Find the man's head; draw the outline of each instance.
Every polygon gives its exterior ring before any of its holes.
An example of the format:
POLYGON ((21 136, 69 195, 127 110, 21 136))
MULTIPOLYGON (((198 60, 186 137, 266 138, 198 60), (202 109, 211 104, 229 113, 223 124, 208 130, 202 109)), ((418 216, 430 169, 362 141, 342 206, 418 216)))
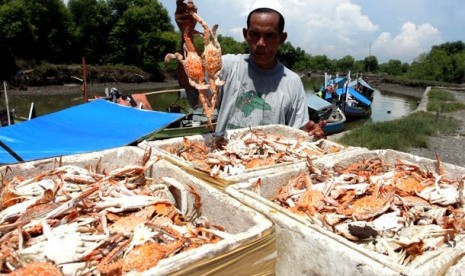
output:
POLYGON ((284 24, 283 10, 281 4, 276 0, 258 0, 253 6, 251 11, 247 19, 247 28, 243 28, 243 34, 245 39, 248 44, 251 57, 258 67, 265 69, 270 69, 277 63, 275 58, 279 47, 287 39, 287 33, 284 32, 284 24))

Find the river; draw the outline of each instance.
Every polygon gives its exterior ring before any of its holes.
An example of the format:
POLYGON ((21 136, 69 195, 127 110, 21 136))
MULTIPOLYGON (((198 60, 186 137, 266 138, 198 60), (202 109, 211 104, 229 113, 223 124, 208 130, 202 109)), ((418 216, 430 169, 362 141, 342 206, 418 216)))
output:
MULTIPOLYGON (((16 95, 13 93, 9 93, 9 104, 10 108, 14 108, 16 113, 24 118, 28 116, 31 104, 34 103, 37 115, 42 115, 61 110, 65 108, 79 104, 83 101, 82 95, 78 85, 74 90, 65 94, 43 95, 39 94, 33 95, 16 95)), ((417 107, 419 99, 415 97, 408 96, 391 93, 385 91, 375 90, 374 99, 372 106, 372 114, 370 118, 358 120, 346 124, 346 129, 350 129, 361 125, 368 122, 376 122, 392 120, 407 115, 417 107)), ((304 84, 307 94, 314 94, 315 88, 319 87, 322 82, 322 78, 311 78, 305 79, 304 84)), ((162 98, 164 108, 170 104, 170 102, 175 103, 178 97, 162 98)), ((5 106, 4 98, 2 94, 0 106, 5 106)), ((149 89, 148 91, 152 91, 157 89, 149 89)), ((161 102, 159 98, 157 102, 161 102)), ((122 91, 123 93, 128 91, 122 91)))

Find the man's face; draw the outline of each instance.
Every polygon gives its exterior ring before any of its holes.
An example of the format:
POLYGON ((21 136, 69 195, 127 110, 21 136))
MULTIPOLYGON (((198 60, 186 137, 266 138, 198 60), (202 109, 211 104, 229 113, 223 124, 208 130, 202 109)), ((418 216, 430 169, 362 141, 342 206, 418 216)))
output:
POLYGON ((248 44, 251 56, 253 60, 257 65, 259 67, 263 69, 271 69, 275 64, 275 57, 278 51, 279 46, 286 40, 287 36, 286 32, 280 33, 279 30, 279 20, 280 18, 278 14, 274 12, 268 13, 258 13, 256 12, 251 15, 248 29, 244 28, 243 33, 245 39, 248 44))

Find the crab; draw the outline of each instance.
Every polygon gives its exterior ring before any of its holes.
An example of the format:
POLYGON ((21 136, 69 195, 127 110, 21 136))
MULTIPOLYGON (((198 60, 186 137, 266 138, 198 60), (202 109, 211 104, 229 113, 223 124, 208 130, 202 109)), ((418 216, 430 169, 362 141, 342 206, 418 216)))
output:
MULTIPOLYGON (((204 41, 204 50, 202 54, 202 58, 209 80, 210 88, 212 93, 211 104, 211 109, 205 111, 208 112, 212 112, 216 105, 217 95, 217 91, 218 87, 223 85, 224 81, 220 80, 219 76, 222 70, 222 56, 221 47, 218 41, 216 33, 218 26, 216 23, 211 30, 206 22, 195 12, 191 11, 190 13, 197 22, 203 27, 204 31, 203 35, 204 41)), ((213 115, 207 113, 207 117, 213 115)))
POLYGON ((209 85, 205 83, 205 69, 201 58, 198 54, 196 49, 191 39, 191 35, 194 31, 187 27, 183 32, 183 37, 185 42, 183 47, 184 51, 184 56, 179 53, 168 53, 165 57, 165 63, 167 63, 171 60, 177 58, 179 62, 181 62, 187 75, 190 85, 199 90, 204 90, 209 88, 209 85))
MULTIPOLYGON (((370 195, 362 197, 354 201, 352 205, 346 208, 345 204, 340 206, 339 211, 348 216, 352 216, 356 220, 366 220, 381 214, 388 210, 394 197, 392 191, 384 195, 379 195, 380 186, 376 183, 373 193, 370 195)), ((355 193, 352 194, 355 196, 355 193)))
POLYGON ((204 111, 207 116, 207 125, 211 128, 213 128, 211 117, 213 113, 214 106, 212 106, 208 103, 208 99, 206 90, 210 88, 210 85, 205 83, 205 68, 204 63, 198 53, 191 39, 191 35, 194 34, 194 30, 190 30, 188 26, 183 30, 184 46, 184 56, 179 53, 168 53, 165 57, 165 63, 168 63, 172 59, 177 58, 179 62, 183 63, 183 67, 188 78, 189 84, 195 88, 199 91, 199 100, 203 107, 204 111))
POLYGON ((460 195, 458 189, 454 186, 450 184, 443 183, 439 183, 444 175, 437 176, 433 186, 429 186, 420 191, 415 191, 417 195, 424 199, 429 201, 430 203, 444 205, 451 205, 459 202, 460 195))
POLYGON ((19 275, 43 275, 58 276, 62 276, 63 274, 56 266, 49 262, 33 262, 26 265, 21 268, 15 270, 8 275, 14 276, 19 275))
POLYGON ((161 177, 161 180, 168 185, 170 190, 177 199, 176 205, 180 211, 181 215, 190 221, 191 221, 200 216, 201 201, 200 194, 195 190, 194 186, 182 183, 174 178, 168 177, 161 177))
POLYGON ((125 212, 125 211, 142 209, 147 206, 158 203, 171 203, 168 198, 157 197, 153 196, 139 195, 123 196, 117 197, 102 197, 100 202, 96 203, 95 207, 100 210, 105 209, 110 212, 115 213, 125 212))
MULTIPOLYGON (((124 272, 135 271, 141 272, 149 269, 157 265, 160 260, 168 257, 172 254, 182 249, 184 245, 185 239, 177 232, 168 230, 169 233, 163 232, 168 235, 172 241, 164 243, 157 242, 152 239, 156 236, 162 236, 158 233, 154 232, 142 225, 139 225, 136 229, 133 237, 131 241, 127 240, 122 242, 118 245, 108 254, 102 259, 98 266, 98 270, 103 274, 111 274, 116 273, 120 274, 124 272)), ((163 231, 167 229, 159 229, 163 231)))
POLYGON ((43 231, 44 235, 27 248, 21 249, 18 252, 21 256, 26 257, 26 256, 36 261, 41 261, 48 260, 52 261, 56 264, 61 264, 75 262, 80 260, 90 252, 96 249, 99 245, 106 237, 105 235, 87 234, 80 233, 79 228, 89 225, 93 222, 93 219, 89 220, 84 220, 80 222, 75 222, 68 224, 64 224, 54 228, 51 228, 44 220, 42 223, 43 231), (61 250, 66 247, 65 251, 61 250))

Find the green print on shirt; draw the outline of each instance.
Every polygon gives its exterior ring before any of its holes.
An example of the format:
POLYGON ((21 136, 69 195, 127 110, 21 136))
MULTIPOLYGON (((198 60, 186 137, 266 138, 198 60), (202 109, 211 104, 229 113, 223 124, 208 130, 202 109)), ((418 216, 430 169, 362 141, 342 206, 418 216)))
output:
POLYGON ((237 99, 236 103, 236 107, 244 113, 245 117, 247 117, 256 109, 263 110, 271 110, 271 106, 258 96, 256 91, 254 91, 250 90, 250 91, 245 92, 237 99))

